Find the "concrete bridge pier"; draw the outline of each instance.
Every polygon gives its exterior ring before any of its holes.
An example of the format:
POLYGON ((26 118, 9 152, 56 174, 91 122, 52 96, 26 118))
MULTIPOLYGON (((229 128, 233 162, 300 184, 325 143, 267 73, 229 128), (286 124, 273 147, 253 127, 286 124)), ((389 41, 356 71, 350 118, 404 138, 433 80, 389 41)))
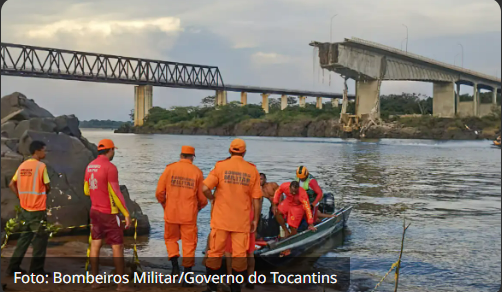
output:
POLYGON ((440 117, 448 117, 446 118, 454 117, 455 113, 455 82, 433 82, 433 116, 440 117))
POLYGON ((216 91, 215 106, 222 106, 227 104, 227 93, 226 91, 218 90, 216 91))
POLYGON ((322 97, 317 97, 316 100, 316 108, 318 109, 322 109, 323 104, 322 103, 322 97))
POLYGON ((337 98, 333 99, 332 100, 332 104, 333 108, 338 108, 339 106, 339 99, 337 98))
POLYGON ((478 88, 478 84, 476 83, 474 83, 473 88, 473 116, 477 117, 479 112, 478 113, 479 104, 479 100, 478 92, 479 94, 478 88))
POLYGON ((144 124, 144 120, 148 114, 149 110, 153 107, 153 87, 150 85, 140 85, 134 87, 135 94, 134 98, 135 102, 134 113, 134 126, 141 126, 144 124))
POLYGON ((241 92, 241 105, 243 106, 247 105, 247 92, 241 92))
POLYGON ((262 107, 266 114, 270 113, 269 112, 269 99, 268 101, 269 94, 263 93, 262 95, 261 93, 262 99, 262 107))
POLYGON ((299 96, 299 105, 301 108, 305 108, 306 106, 306 97, 304 96, 299 96))
POLYGON ((493 105, 497 105, 497 88, 494 88, 492 91, 492 103, 493 105))
POLYGON ((281 98, 281 110, 282 110, 286 109, 288 105, 287 100, 287 95, 282 95, 281 98))
MULTIPOLYGON (((371 110, 377 105, 379 105, 380 100, 379 91, 378 80, 366 80, 368 81, 356 80, 356 112, 355 114, 359 117, 364 114, 370 114, 371 110)), ((378 106, 378 118, 380 115, 380 110, 378 106)))

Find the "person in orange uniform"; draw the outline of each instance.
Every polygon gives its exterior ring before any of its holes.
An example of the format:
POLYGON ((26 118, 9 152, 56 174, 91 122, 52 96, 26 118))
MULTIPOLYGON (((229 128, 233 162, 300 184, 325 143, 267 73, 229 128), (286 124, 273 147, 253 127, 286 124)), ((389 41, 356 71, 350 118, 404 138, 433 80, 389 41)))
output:
POLYGON ((17 170, 9 185, 10 189, 19 199, 22 210, 19 215, 19 219, 26 222, 21 228, 21 234, 10 262, 7 271, 10 276, 17 272, 27 273, 19 267, 30 244, 33 244, 33 253, 30 268, 30 273, 47 275, 44 269, 46 250, 49 236, 40 222, 46 221, 46 206, 47 194, 50 190, 50 181, 46 166, 41 160, 45 158, 46 154, 46 144, 40 141, 34 141, 28 146, 32 157, 21 164, 17 170))
MULTIPOLYGON (((90 162, 86 169, 84 185, 84 193, 91 198, 91 204, 90 217, 92 226, 91 231, 92 242, 91 240, 90 260, 92 269, 92 273, 95 277, 99 272, 99 255, 104 239, 112 248, 115 266, 117 275, 124 275, 124 258, 123 231, 120 219, 118 213, 122 213, 125 218, 126 223, 125 228, 131 227, 131 219, 123 196, 120 190, 118 178, 118 171, 116 166, 110 162, 113 160, 116 148, 112 140, 108 139, 102 139, 98 145, 98 156, 94 161, 90 162)), ((132 287, 127 286, 123 283, 118 283, 118 291, 133 291, 132 287)), ((102 286, 97 283, 93 283, 92 288, 96 289, 102 286)))
MULTIPOLYGON (((164 235, 168 256, 173 265, 173 274, 179 274, 178 258, 180 257, 178 241, 181 239, 183 252, 183 265, 185 273, 191 272, 195 262, 195 253, 198 240, 197 231, 197 220, 198 212, 207 206, 208 202, 202 191, 203 187, 203 173, 198 167, 192 164, 195 156, 195 148, 190 146, 182 146, 180 160, 177 162, 167 165, 158 182, 156 193, 156 197, 158 201, 164 208, 165 231, 164 235)), ((183 286, 187 287, 191 286, 184 281, 183 286)))
MULTIPOLYGON (((247 252, 249 245, 249 234, 255 232, 261 212, 261 203, 262 193, 260 185, 260 177, 256 166, 244 160, 246 152, 246 143, 241 139, 235 139, 231 142, 229 150, 231 157, 217 163, 204 182, 204 193, 208 199, 214 200, 211 222, 211 231, 209 243, 208 257, 206 261, 207 272, 208 276, 217 274, 222 265, 222 257, 225 251, 227 237, 231 237, 232 251, 232 266, 234 275, 244 275, 247 268, 247 252), (253 204, 254 210, 254 219, 250 221, 250 213, 253 204), (216 197, 210 192, 216 187, 216 197)), ((207 291, 212 292, 217 290, 217 283, 209 282, 207 291)), ((241 291, 241 286, 236 283, 231 283, 231 291, 241 291)))
MULTIPOLYGON (((247 253, 247 271, 248 275, 254 274, 255 262, 254 253, 255 249, 256 237, 256 233, 250 233, 249 242, 247 253)), ((225 254, 227 267, 227 274, 232 275, 232 243, 230 235, 227 239, 225 250, 225 254)), ((251 208, 250 219, 252 222, 254 219, 254 208, 251 208)), ((254 285, 250 283, 246 283, 246 287, 250 289, 254 289, 254 285)))
POLYGON ((295 181, 283 183, 275 193, 272 208, 274 214, 278 222, 284 230, 286 238, 297 234, 297 230, 304 216, 306 216, 309 225, 308 229, 313 231, 317 230, 314 226, 314 220, 310 206, 308 196, 305 190, 299 186, 298 182, 295 181), (284 194, 286 195, 286 199, 281 202, 279 206, 280 197, 284 194), (287 218, 287 223, 290 227, 291 231, 286 227, 284 216, 287 218))

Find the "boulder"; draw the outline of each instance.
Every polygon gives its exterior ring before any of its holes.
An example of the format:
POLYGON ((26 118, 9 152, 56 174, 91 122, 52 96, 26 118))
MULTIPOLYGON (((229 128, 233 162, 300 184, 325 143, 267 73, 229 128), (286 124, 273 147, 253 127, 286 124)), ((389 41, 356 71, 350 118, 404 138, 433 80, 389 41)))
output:
POLYGON ((15 195, 9 188, 2 185, 1 192, 1 208, 0 212, 1 216, 1 221, 4 225, 10 218, 14 218, 16 214, 15 207, 20 205, 19 204, 19 200, 15 195))
POLYGON ((83 143, 86 148, 92 152, 94 158, 96 158, 98 156, 98 152, 97 147, 95 144, 89 142, 84 136, 80 137, 80 141, 83 143))
POLYGON ((20 138, 28 130, 52 133, 56 131, 56 124, 53 118, 32 118, 31 119, 22 121, 17 125, 13 133, 13 138, 20 138))
POLYGON ((6 137, 10 137, 9 138, 13 137, 14 131, 16 127, 16 123, 13 121, 9 121, 1 125, 1 132, 6 134, 6 137))
POLYGON ((8 187, 8 186, 18 167, 22 162, 24 158, 20 155, 14 156, 16 155, 11 155, 13 156, 9 156, 1 157, 1 187, 4 188, 8 187))
MULTIPOLYGON (((81 186, 71 185, 68 180, 66 174, 57 172, 48 164, 47 166, 49 177, 51 181, 51 190, 48 195, 47 200, 47 208, 48 222, 60 225, 66 227, 87 225, 89 224, 90 198, 82 194, 78 194, 78 189, 83 189, 83 183, 81 186)), ((70 229, 64 229, 62 234, 73 231, 70 229)))
POLYGON ((33 100, 28 98, 19 92, 15 92, 7 96, 2 97, 1 102, 1 114, 2 122, 8 115, 15 114, 8 119, 13 120, 17 120, 19 121, 37 117, 40 118, 52 118, 54 117, 51 113, 44 109, 38 106, 33 100))
MULTIPOLYGON (((131 218, 135 218, 138 222, 137 232, 139 236, 140 235, 148 234, 150 230, 150 226, 148 218, 148 216, 142 213, 142 211, 138 204, 134 201, 131 200, 127 187, 121 184, 120 189, 126 202, 126 204, 131 216, 131 218)), ((133 229, 129 231, 129 232, 133 231, 133 229)))
POLYGON ((79 138, 82 136, 81 132, 79 128, 79 122, 77 118, 73 115, 62 115, 64 116, 59 116, 55 118, 55 122, 57 126, 55 131, 62 133, 79 138))

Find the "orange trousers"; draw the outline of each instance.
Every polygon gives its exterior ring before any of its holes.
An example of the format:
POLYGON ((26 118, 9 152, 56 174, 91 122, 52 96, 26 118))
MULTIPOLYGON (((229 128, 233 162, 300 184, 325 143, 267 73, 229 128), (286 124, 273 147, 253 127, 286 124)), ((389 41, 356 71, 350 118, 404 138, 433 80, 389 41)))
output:
POLYGON ((224 254, 227 242, 227 239, 230 235, 232 244, 232 269, 239 273, 247 270, 247 252, 249 245, 249 233, 232 232, 223 230, 213 229, 210 234, 209 249, 207 253, 208 257, 206 261, 206 266, 213 270, 217 270, 221 268, 222 262, 222 258, 224 254))
POLYGON ((165 232, 164 237, 166 245, 168 255, 169 259, 176 257, 180 257, 178 240, 179 242, 180 238, 182 242, 182 248, 183 256, 182 267, 193 267, 195 264, 195 253, 198 241, 198 230, 196 224, 172 224, 165 222, 165 232))

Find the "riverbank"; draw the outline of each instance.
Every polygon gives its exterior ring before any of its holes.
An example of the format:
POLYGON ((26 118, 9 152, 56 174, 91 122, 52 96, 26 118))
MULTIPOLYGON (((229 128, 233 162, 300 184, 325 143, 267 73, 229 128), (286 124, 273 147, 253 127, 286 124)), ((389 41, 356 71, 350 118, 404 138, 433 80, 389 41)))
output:
POLYGON ((288 137, 347 138, 347 137, 380 139, 381 138, 412 139, 458 140, 494 139, 500 131, 500 120, 495 117, 475 118, 439 118, 428 116, 417 117, 395 118, 370 127, 363 133, 356 131, 352 133, 345 133, 338 119, 326 119, 300 118, 296 120, 284 121, 264 118, 260 119, 248 119, 235 124, 231 123, 213 127, 192 125, 194 123, 184 122, 161 126, 146 125, 141 127, 130 127, 117 129, 114 133, 163 134, 198 135, 233 136, 255 136, 288 137))

